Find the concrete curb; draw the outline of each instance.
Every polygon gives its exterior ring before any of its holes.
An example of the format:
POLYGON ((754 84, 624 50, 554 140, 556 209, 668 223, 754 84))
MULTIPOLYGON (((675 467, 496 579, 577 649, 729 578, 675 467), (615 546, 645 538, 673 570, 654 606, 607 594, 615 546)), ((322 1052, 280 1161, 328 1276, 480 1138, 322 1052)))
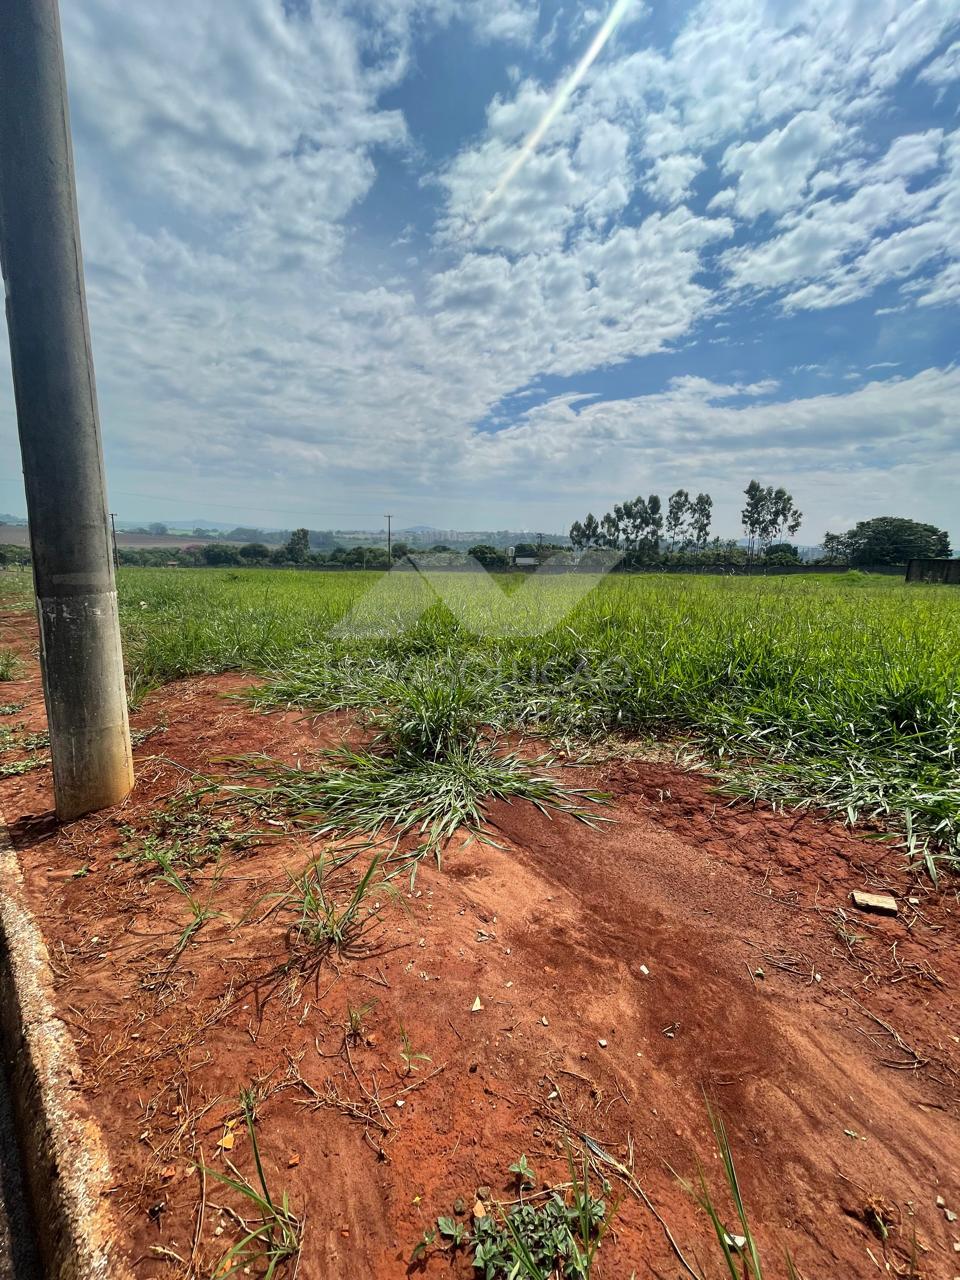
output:
POLYGON ((102 1198, 103 1189, 111 1185, 110 1168, 102 1136, 76 1087, 83 1075, 75 1045, 65 1023, 54 1014, 52 977, 46 945, 27 903, 21 869, 0 812, 0 1037, 11 1068, 14 1113, 29 1201, 45 1275, 52 1280, 133 1280, 116 1244, 120 1237, 109 1206, 102 1198))

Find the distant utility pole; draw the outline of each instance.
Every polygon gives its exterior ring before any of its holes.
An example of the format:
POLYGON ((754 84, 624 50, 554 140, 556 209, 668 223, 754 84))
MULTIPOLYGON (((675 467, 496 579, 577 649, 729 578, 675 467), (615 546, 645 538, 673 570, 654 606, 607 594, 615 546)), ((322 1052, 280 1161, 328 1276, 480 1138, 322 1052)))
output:
POLYGON ((101 443, 85 297, 58 0, 5 0, 0 48, 0 246, 40 632, 40 652, 49 728, 57 816, 64 822, 122 800, 134 785, 113 565, 111 557, 101 443))
POLYGON ((386 514, 384 518, 387 520, 388 557, 388 571, 392 566, 392 514, 386 514))

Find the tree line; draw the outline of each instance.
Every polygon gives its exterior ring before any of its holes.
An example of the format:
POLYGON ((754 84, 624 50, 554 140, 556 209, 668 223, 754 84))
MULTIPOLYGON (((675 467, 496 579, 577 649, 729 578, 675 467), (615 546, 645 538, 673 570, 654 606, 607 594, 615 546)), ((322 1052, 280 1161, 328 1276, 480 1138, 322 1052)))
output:
POLYGON ((709 494, 701 493, 693 501, 686 490, 680 489, 669 497, 666 514, 659 495, 639 496, 616 506, 598 520, 591 511, 583 521, 575 521, 568 532, 574 549, 582 551, 598 548, 622 551, 639 560, 656 557, 665 531, 672 551, 678 546, 700 549, 707 544, 712 516, 712 500, 709 494))
MULTIPOLYGON (((574 547, 581 552, 596 548, 620 551, 626 563, 652 563, 665 558, 702 559, 711 550, 715 556, 729 556, 737 544, 715 538, 711 544, 709 536, 712 522, 713 500, 709 493, 700 493, 693 499, 687 490, 680 488, 668 497, 665 512, 660 495, 652 494, 619 504, 598 520, 592 513, 571 526, 569 536, 574 547)), ((801 526, 802 514, 795 505, 792 496, 782 487, 764 486, 752 479, 744 491, 746 501, 741 516, 746 542, 746 558, 750 563, 760 555, 769 562, 775 554, 786 560, 797 560, 797 550, 783 541, 784 535, 794 536, 801 526)))
MULTIPOLYGON (((599 520, 592 514, 570 526, 572 550, 551 542, 516 543, 515 554, 519 557, 575 562, 593 549, 618 551, 623 567, 646 564, 683 565, 735 564, 787 565, 800 561, 796 546, 781 539, 799 531, 802 516, 788 491, 751 480, 744 491, 745 503, 741 513, 745 543, 709 537, 713 503, 709 494, 701 493, 694 499, 681 488, 668 498, 666 512, 657 494, 619 504, 599 520)), ((281 567, 386 569, 390 562, 386 546, 337 546, 325 552, 314 549, 312 532, 302 528, 291 531, 279 547, 253 540, 237 546, 219 540, 186 547, 119 547, 118 558, 121 565, 140 566, 281 567)), ((951 557, 949 534, 933 525, 901 517, 883 516, 859 522, 845 534, 826 533, 822 553, 812 564, 865 566, 904 565, 911 559, 943 559, 951 557)), ((443 544, 413 548, 400 538, 390 547, 394 564, 413 551, 438 565, 463 563, 464 552, 443 544)), ((511 562, 504 550, 485 543, 471 546, 467 552, 488 569, 506 569, 511 562)), ((0 543, 0 567, 30 564, 30 548, 0 543)))

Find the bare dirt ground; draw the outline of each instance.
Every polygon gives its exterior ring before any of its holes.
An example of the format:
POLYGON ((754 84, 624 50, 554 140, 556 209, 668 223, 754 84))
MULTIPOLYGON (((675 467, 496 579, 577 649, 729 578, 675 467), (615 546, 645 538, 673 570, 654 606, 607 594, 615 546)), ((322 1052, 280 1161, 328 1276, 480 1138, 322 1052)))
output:
MULTIPOLYGON (((183 897, 121 853, 164 806, 212 773, 229 776, 239 767, 222 757, 261 751, 292 764, 355 731, 345 718, 256 713, 232 697, 251 681, 234 675, 182 681, 149 696, 133 725, 154 732, 136 749, 138 786, 125 806, 58 828, 48 767, 0 780, 0 801, 58 970, 60 1010, 77 1040, 85 1073, 77 1087, 102 1126, 113 1160, 112 1201, 138 1276, 211 1275, 238 1228, 221 1206, 243 1207, 201 1169, 230 1159, 249 1173, 250 1145, 238 1121, 238 1089, 259 1081, 258 1136, 269 1180, 306 1219, 299 1275, 310 1278, 475 1275, 464 1253, 408 1262, 421 1233, 462 1198, 467 1223, 478 1187, 507 1202, 515 1192, 508 1166, 525 1152, 542 1186, 569 1180, 563 1140, 584 1134, 627 1163, 692 1266, 722 1274, 708 1221, 673 1176, 694 1174, 698 1155, 723 1206, 727 1205, 703 1096, 724 1116, 768 1276, 780 1276, 787 1247, 807 1280, 915 1274, 933 1280, 960 1273, 960 1165, 960 901, 954 882, 936 891, 906 873, 902 853, 817 817, 728 804, 705 777, 666 764, 627 759, 578 774, 613 793, 610 823, 596 829, 519 804, 491 806, 489 828, 499 847, 456 840, 439 868, 422 864, 413 892, 382 903, 353 948, 308 965, 295 955, 274 895, 319 849, 302 834, 232 815, 263 833, 197 875, 197 893, 217 911, 175 955, 188 914, 183 897), (892 889, 901 905, 897 919, 863 915, 850 906, 852 889, 892 889), (408 1075, 401 1057, 401 1023, 420 1061, 408 1075), (366 1006, 361 1034, 345 1038, 348 1010, 366 1006)), ((618 1211, 600 1252, 600 1277, 683 1277, 687 1273, 650 1210, 611 1174, 618 1211)), ((25 679, 0 685, 0 701, 25 703, 11 721, 42 730, 43 706, 33 665, 25 679)), ((36 645, 30 617, 0 618, 0 644, 36 645)))

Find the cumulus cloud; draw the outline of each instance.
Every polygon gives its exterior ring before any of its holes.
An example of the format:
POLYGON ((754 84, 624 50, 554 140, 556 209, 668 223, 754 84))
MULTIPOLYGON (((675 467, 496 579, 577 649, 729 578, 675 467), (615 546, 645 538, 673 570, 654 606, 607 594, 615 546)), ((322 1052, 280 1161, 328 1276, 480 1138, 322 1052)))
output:
MULTIPOLYGON (((849 304, 891 285, 897 304, 928 315, 960 301, 960 147, 951 117, 916 124, 914 111, 897 116, 896 89, 907 80, 933 102, 956 68, 954 0, 809 0, 705 0, 683 16, 671 41, 653 40, 640 2, 488 216, 477 215, 606 14, 606 6, 568 6, 543 36, 538 6, 519 0, 235 0, 227 22, 218 0, 170 0, 161 7, 88 0, 63 7, 89 296, 108 459, 114 472, 173 493, 173 477, 197 477, 198 510, 211 483, 239 505, 317 492, 320 507, 381 506, 381 494, 401 492, 434 502, 445 485, 475 505, 539 502, 527 477, 546 476, 559 495, 591 476, 598 486, 661 485, 688 462, 709 479, 759 449, 773 466, 804 469, 836 428, 840 458, 871 460, 872 422, 888 444, 899 441, 888 404, 916 431, 922 405, 943 436, 956 374, 932 369, 914 379, 871 381, 842 397, 790 400, 776 383, 806 361, 791 351, 754 375, 707 376, 698 361, 705 322, 725 313, 731 352, 745 303, 796 313, 849 304), (435 138, 403 97, 434 90, 416 77, 438 38, 479 46, 481 71, 504 62, 481 102, 437 101, 435 138), (683 346, 689 372, 658 393, 613 399, 574 392, 536 405, 538 380, 583 378, 683 346), (399 171, 418 198, 393 198, 399 171)), ((12 410, 6 397, 0 455, 8 476, 16 473, 12 410)))
MULTIPOLYGON (((477 462, 490 476, 509 475, 517 469, 572 492, 609 482, 610 463, 616 461, 619 493, 631 493, 650 486, 654 479, 663 487, 688 475, 692 482, 729 490, 729 476, 748 477, 758 472, 789 477, 807 490, 810 512, 824 511, 815 484, 832 472, 837 482, 884 487, 883 474, 890 467, 905 473, 913 466, 926 468, 949 447, 960 424, 960 370, 928 369, 911 378, 869 378, 854 391, 796 399, 769 400, 776 385, 725 385, 698 378, 677 378, 662 392, 619 400, 577 402, 573 397, 556 398, 527 411, 516 425, 474 445, 477 462)), ((942 478, 933 485, 935 499, 947 495, 948 483, 942 478)), ((729 494, 722 499, 732 511, 729 494)))
POLYGON ((672 155, 660 156, 655 159, 651 167, 651 173, 646 184, 647 188, 655 198, 669 205, 677 204, 689 194, 691 185, 694 179, 705 167, 703 159, 699 156, 692 153, 678 153, 672 155))
POLYGON ((949 135, 943 146, 944 163, 935 182, 915 189, 909 180, 938 163, 943 135, 937 129, 926 135, 898 138, 875 164, 858 168, 859 186, 851 192, 813 200, 781 221, 781 229, 767 240, 728 251, 723 259, 733 285, 763 290, 791 287, 783 302, 788 309, 817 309, 861 298, 883 283, 908 276, 936 258, 960 254, 960 134, 949 135))
POLYGON ((938 57, 932 60, 920 73, 919 78, 924 81, 937 86, 945 86, 960 79, 960 41, 955 41, 938 57))
POLYGON ((783 128, 773 130, 757 142, 747 142, 729 147, 724 154, 721 166, 726 175, 736 175, 737 183, 734 204, 737 214, 750 220, 765 212, 779 214, 801 202, 811 176, 844 139, 847 131, 836 123, 828 112, 820 109, 798 112, 783 128))

